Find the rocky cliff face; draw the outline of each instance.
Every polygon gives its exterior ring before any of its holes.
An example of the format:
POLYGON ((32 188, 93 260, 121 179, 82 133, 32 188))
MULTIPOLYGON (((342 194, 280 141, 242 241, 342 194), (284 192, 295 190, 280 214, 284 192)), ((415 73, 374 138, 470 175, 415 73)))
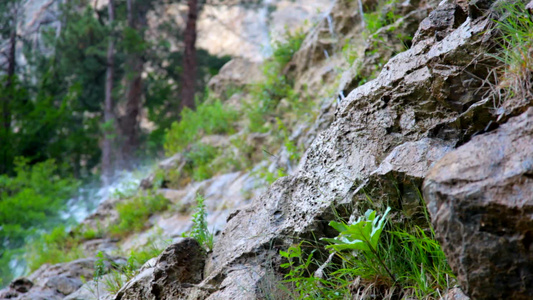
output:
MULTIPOLYGON (((529 299, 533 297, 532 266, 533 140, 533 112, 529 98, 495 109, 491 96, 490 71, 500 63, 487 53, 495 47, 494 13, 491 1, 404 2, 388 9, 400 12, 403 17, 377 31, 372 37, 365 37, 357 3, 337 1, 325 18, 314 26, 289 65, 297 87, 323 97, 319 116, 313 124, 302 124, 294 139, 307 148, 299 164, 265 190, 254 190, 254 177, 242 172, 227 174, 177 190, 161 190, 170 200, 189 206, 199 188, 205 191, 211 224, 220 230, 211 252, 205 255, 193 240, 179 239, 158 257, 147 262, 139 272, 115 294, 101 292, 106 299, 259 299, 281 294, 272 282, 282 277, 279 252, 300 239, 332 236, 327 224, 333 217, 332 207, 353 218, 362 214, 358 205, 367 197, 386 204, 393 194, 404 211, 420 211, 417 187, 421 187, 438 237, 463 290, 474 299, 529 299), (344 38, 355 39, 357 58, 351 62, 344 60, 339 44, 344 38), (414 35, 411 46, 400 54, 396 32, 414 35), (376 40, 398 46, 384 49, 376 40), (377 77, 361 85, 361 78, 377 77), (344 72, 335 73, 333 68, 343 66, 344 72)), ((32 276, 29 281, 17 280, 1 295, 5 298, 29 299, 38 291, 53 292, 58 299, 73 291, 43 282, 32 276)), ((181 213, 152 216, 151 225, 159 225, 167 237, 176 237, 190 226, 189 220, 181 213)), ((210 85, 216 90, 233 81, 238 85, 261 75, 239 76, 243 63, 233 60, 210 85)), ((115 217, 113 203, 109 202, 85 222, 106 222, 115 217)), ((129 248, 150 236, 150 230, 118 245, 113 241, 103 241, 96 247, 129 248)), ((452 289, 443 299, 466 299, 460 290, 452 289)), ((180 168, 180 155, 164 163, 165 168, 180 168)), ((84 299, 82 288, 71 294, 68 299, 84 299)), ((284 163, 275 159, 259 163, 279 166, 284 163)), ((287 150, 282 148, 279 157, 287 150)))

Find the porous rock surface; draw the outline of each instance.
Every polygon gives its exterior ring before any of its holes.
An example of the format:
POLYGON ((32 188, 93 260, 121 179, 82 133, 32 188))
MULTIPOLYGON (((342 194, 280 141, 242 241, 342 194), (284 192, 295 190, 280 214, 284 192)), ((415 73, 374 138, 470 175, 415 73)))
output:
POLYGON ((188 294, 191 286, 200 282, 203 278, 203 272, 205 260, 205 252, 197 241, 191 238, 187 238, 168 247, 157 259, 155 264, 146 266, 131 280, 121 288, 114 299, 119 300, 126 299, 133 300, 137 299, 142 300, 155 299, 159 300, 172 299, 179 299, 188 294))
MULTIPOLYGON (((352 91, 338 106, 333 124, 318 135, 305 154, 295 175, 277 180, 268 191, 232 218, 218 238, 206 267, 206 279, 200 284, 200 288, 215 287, 215 291, 206 299, 233 299, 235 291, 243 290, 242 285, 246 281, 246 299, 260 297, 262 280, 277 268, 275 258, 279 250, 287 247, 295 236, 304 237, 313 235, 317 238, 327 234, 327 221, 332 212, 331 207, 355 201, 360 197, 357 192, 364 188, 372 189, 390 178, 389 174, 401 184, 423 178, 427 169, 460 142, 482 129, 492 119, 487 102, 478 92, 487 69, 471 63, 475 57, 485 52, 490 36, 488 17, 474 19, 468 18, 461 23, 443 27, 439 35, 420 36, 419 41, 408 50, 392 58, 384 67, 376 79, 352 91)), ((450 13, 450 6, 444 1, 438 8, 450 13)), ((462 11, 461 5, 452 8, 462 11)), ((465 11, 453 14, 462 15, 465 11)))
POLYGON ((469 142, 444 156, 430 171, 424 183, 424 193, 436 232, 450 263, 463 287, 472 298, 479 299, 533 299, 533 108, 529 108, 525 113, 510 120, 495 131, 475 137, 469 142))

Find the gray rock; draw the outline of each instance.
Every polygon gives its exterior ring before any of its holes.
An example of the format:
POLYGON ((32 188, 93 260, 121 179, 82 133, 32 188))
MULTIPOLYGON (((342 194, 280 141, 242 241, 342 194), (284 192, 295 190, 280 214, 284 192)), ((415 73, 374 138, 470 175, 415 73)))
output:
POLYGON ((26 293, 33 287, 33 283, 28 279, 23 277, 22 278, 18 278, 14 280, 10 283, 9 287, 19 293, 26 293))
POLYGON ((114 300, 129 299, 163 299, 179 299, 184 297, 187 293, 186 291, 194 285, 200 282, 203 278, 203 272, 205 260, 205 252, 195 239, 187 238, 170 246, 158 257, 155 264, 144 268, 117 293, 114 300))
MULTIPOLYGON (((353 194, 371 183, 376 185, 387 180, 382 174, 400 174, 421 180, 432 163, 441 157, 477 126, 486 119, 478 117, 479 123, 461 122, 470 118, 469 108, 479 103, 485 103, 474 87, 481 83, 470 75, 486 71, 471 65, 472 59, 485 51, 481 33, 485 32, 491 21, 481 18, 474 21, 468 19, 440 41, 427 39, 413 45, 410 49, 395 56, 385 65, 377 78, 355 89, 339 105, 332 124, 318 135, 305 153, 295 174, 276 181, 265 194, 255 200, 249 207, 241 209, 229 222, 218 238, 206 268, 206 278, 199 286, 215 286, 220 289, 215 295, 220 299, 231 299, 242 284, 243 273, 236 276, 235 272, 247 272, 247 290, 251 298, 260 296, 261 277, 253 274, 268 274, 270 269, 277 268, 273 258, 278 257, 279 249, 284 249, 293 242, 291 237, 315 235, 316 239, 326 233, 325 222, 332 213, 331 207, 351 203, 360 199, 353 194)), ((475 112, 477 116, 490 115, 488 106, 479 104, 475 112)))
POLYGON ((82 281, 78 278, 74 278, 66 276, 55 276, 48 279, 45 284, 45 287, 52 289, 64 295, 68 295, 74 292, 79 289, 83 285, 82 281))
POLYGON ((428 18, 424 19, 420 24, 419 28, 413 39, 413 43, 416 43, 426 38, 434 38, 438 41, 442 39, 455 29, 459 27, 466 19, 467 15, 460 6, 455 3, 447 3, 440 6, 429 14, 428 18))
POLYGON ((452 267, 465 291, 474 299, 533 299, 533 126, 533 108, 529 108, 525 113, 510 120, 495 131, 475 137, 469 142, 446 155, 431 169, 424 184, 423 190, 437 235, 452 267))
MULTIPOLYGON (((9 288, 0 291, 0 299, 12 299, 45 300, 62 299, 66 296, 75 292, 82 286, 82 279, 88 279, 93 278, 96 258, 84 258, 65 263, 61 263, 53 265, 45 264, 26 278, 22 278, 16 279, 11 283, 9 288)), ((124 259, 117 257, 109 257, 104 263, 107 270, 111 268, 112 264, 124 264, 124 259)))

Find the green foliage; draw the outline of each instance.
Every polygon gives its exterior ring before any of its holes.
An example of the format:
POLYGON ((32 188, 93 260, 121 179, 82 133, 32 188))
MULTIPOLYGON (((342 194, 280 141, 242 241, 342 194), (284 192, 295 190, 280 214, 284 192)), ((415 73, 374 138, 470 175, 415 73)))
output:
POLYGON ((211 102, 205 102, 199 105, 195 111, 186 108, 182 111, 180 121, 172 124, 170 129, 166 133, 164 146, 167 155, 172 155, 183 150, 192 142, 198 139, 203 135, 216 134, 225 134, 234 132, 234 123, 238 117, 237 112, 224 106, 219 100, 211 102))
POLYGON ((297 111, 302 109, 304 103, 301 101, 300 96, 293 88, 293 81, 285 75, 284 69, 301 45, 305 36, 304 32, 298 31, 294 33, 287 32, 284 40, 274 43, 274 49, 272 58, 263 65, 264 80, 251 87, 250 94, 251 92, 252 102, 244 104, 245 111, 248 121, 248 128, 250 132, 257 132, 264 133, 270 130, 269 120, 276 118, 276 109, 283 98, 286 101, 289 107, 283 109, 284 113, 288 111, 297 111))
POLYGON ((185 157, 187 162, 184 168, 184 170, 190 174, 192 174, 192 178, 197 181, 201 181, 212 177, 216 169, 212 164, 213 160, 218 156, 220 152, 218 148, 208 145, 201 143, 197 143, 192 146, 190 150, 185 153, 185 157))
POLYGON ((390 9, 397 0, 389 0, 387 1, 379 1, 377 6, 375 10, 364 14, 364 18, 366 26, 366 29, 369 35, 373 35, 375 33, 381 28, 388 25, 392 24, 401 17, 395 14, 393 10, 390 9))
POLYGON ((192 217, 193 225, 191 230, 189 233, 182 235, 185 237, 191 237, 197 240, 199 244, 203 246, 208 251, 213 249, 213 245, 214 239, 213 233, 210 232, 207 227, 208 226, 206 218, 207 218, 207 213, 206 208, 204 203, 205 199, 201 194, 197 194, 196 199, 197 203, 196 207, 195 212, 192 217))
POLYGON ((279 178, 287 176, 287 174, 284 169, 276 168, 274 172, 270 172, 266 166, 264 167, 259 169, 254 175, 258 176, 258 177, 263 179, 268 185, 270 185, 275 182, 279 178))
POLYGON ((347 39, 344 44, 342 49, 342 53, 344 58, 350 66, 353 64, 358 57, 357 51, 355 49, 355 45, 352 45, 352 43, 350 43, 350 39, 347 39))
POLYGON ((332 245, 327 246, 326 249, 332 248, 336 251, 351 250, 360 250, 367 254, 371 254, 376 253, 376 251, 380 236, 385 224, 386 218, 390 211, 390 207, 388 207, 383 216, 376 216, 376 211, 368 210, 363 217, 359 217, 358 220, 350 224, 346 224, 342 222, 331 221, 329 225, 341 233, 335 238, 329 239, 325 238, 324 240, 331 243, 332 245))
POLYGON ((95 271, 93 277, 94 282, 95 280, 96 286, 96 298, 100 300, 99 289, 99 282, 101 277, 106 274, 105 261, 106 261, 104 255, 100 250, 96 256, 97 260, 95 262, 94 267, 95 271))
POLYGON ((26 248, 26 259, 29 271, 33 271, 37 269, 45 263, 54 264, 71 261, 80 258, 85 257, 80 247, 80 239, 74 236, 70 235, 64 226, 58 226, 48 234, 44 234, 29 244, 26 248))
MULTIPOLYGON (((329 259, 323 263, 311 257, 322 247, 316 243, 308 245, 313 251, 306 253, 294 249, 279 253, 290 262, 281 266, 290 269, 285 282, 292 283, 292 288, 295 292, 293 298, 302 299, 341 299, 352 298, 355 292, 360 292, 366 287, 372 287, 371 293, 378 297, 392 296, 400 298, 437 299, 454 283, 454 276, 439 245, 436 240, 428 218, 425 223, 426 228, 408 222, 386 221, 391 208, 387 208, 381 216, 375 210, 368 210, 363 217, 350 224, 334 221, 329 224, 339 232, 338 237, 321 239, 331 243, 323 248, 331 250, 341 261, 329 259), (320 275, 310 272, 320 266, 320 275)), ((399 217, 405 220, 405 216, 399 217)))
POLYGON ((279 118, 275 121, 277 121, 277 130, 280 134, 281 132, 281 137, 283 140, 283 144, 287 150, 289 154, 289 159, 292 161, 298 162, 300 159, 302 150, 298 148, 298 147, 290 138, 290 134, 288 129, 287 128, 279 118))
POLYGON ((274 47, 272 58, 275 63, 282 67, 288 64, 292 59, 294 55, 300 48, 307 34, 301 30, 297 30, 291 33, 286 27, 286 33, 282 40, 274 42, 274 47))
MULTIPOLYGON (((525 4, 521 0, 514 3, 500 3, 498 7, 503 16, 502 20, 497 22, 498 28, 502 34, 499 40, 501 48, 500 52, 494 57, 503 63, 503 69, 499 77, 499 87, 503 89, 504 99, 498 99, 499 101, 503 100, 516 98, 521 99, 533 99, 533 54, 533 21, 530 15, 525 8, 525 4)), ((503 103, 495 103, 496 107, 503 103)))
POLYGON ((99 251, 96 256, 97 260, 95 261, 94 268, 95 271, 94 272, 93 280, 95 280, 97 282, 106 272, 105 262, 106 260, 102 251, 99 251))
POLYGON ((290 288, 290 293, 294 299, 324 299, 320 293, 321 285, 321 280, 313 276, 309 276, 312 272, 314 262, 313 257, 314 250, 305 257, 306 255, 302 249, 303 242, 289 247, 287 251, 280 251, 280 256, 288 262, 280 264, 280 267, 288 270, 288 272, 285 276, 283 283, 288 284, 290 288))
MULTIPOLYGON (((0 175, 0 222, 1 226, 0 235, 0 257, 7 262, 17 252, 21 252, 14 249, 23 247, 27 239, 37 234, 37 230, 49 230, 64 220, 60 220, 60 213, 66 201, 72 195, 78 183, 71 179, 62 179, 57 174, 59 169, 52 160, 29 166, 26 159, 18 158, 15 163, 15 176, 0 175)), ((3 268, 1 276, 6 281, 10 279, 11 272, 3 268)))
POLYGON ((116 209, 119 215, 119 223, 114 225, 110 229, 110 234, 117 236, 124 236, 133 232, 139 231, 145 228, 146 222, 152 214, 166 210, 169 204, 167 199, 153 189, 148 191, 142 191, 137 195, 129 199, 126 199, 116 205, 116 209))

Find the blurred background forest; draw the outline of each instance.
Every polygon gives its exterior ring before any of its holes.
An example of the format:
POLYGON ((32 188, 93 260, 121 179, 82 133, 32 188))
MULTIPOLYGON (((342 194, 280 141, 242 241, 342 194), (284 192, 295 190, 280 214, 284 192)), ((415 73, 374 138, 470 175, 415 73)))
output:
MULTIPOLYGON (((230 55, 210 54, 205 49, 196 49, 198 15, 206 7, 243 5, 239 2, 225 3, 221 2, 189 1, 136 0, 92 1, 85 0, 51 1, 8 0, 0 2, 0 81, 0 268, 3 274, 10 274, 14 263, 12 259, 32 237, 65 222, 66 200, 81 193, 81 186, 98 186, 110 184, 118 173, 124 170, 131 170, 163 155, 163 143, 165 132, 172 123, 179 120, 181 111, 186 107, 192 109, 207 97, 206 83, 230 59, 230 55)), ((245 4, 258 7, 259 2, 245 4)))

